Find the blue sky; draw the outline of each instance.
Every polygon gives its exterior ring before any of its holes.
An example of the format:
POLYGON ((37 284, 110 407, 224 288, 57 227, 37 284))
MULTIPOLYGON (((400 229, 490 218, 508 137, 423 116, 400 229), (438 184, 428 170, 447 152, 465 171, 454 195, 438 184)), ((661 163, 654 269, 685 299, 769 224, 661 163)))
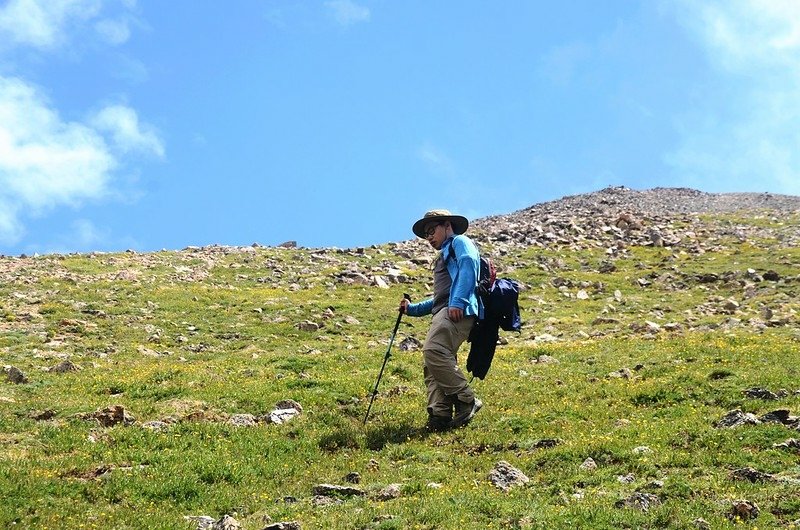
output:
POLYGON ((746 191, 800 194, 800 3, 793 0, 504 1, 331 0, 290 2, 273 0, 0 0, 0 254, 177 249, 192 245, 273 245, 293 239, 303 246, 353 247, 411 238, 410 225, 427 209, 446 208, 473 218, 506 213, 537 203, 618 184, 634 188, 685 186, 712 192, 746 191))

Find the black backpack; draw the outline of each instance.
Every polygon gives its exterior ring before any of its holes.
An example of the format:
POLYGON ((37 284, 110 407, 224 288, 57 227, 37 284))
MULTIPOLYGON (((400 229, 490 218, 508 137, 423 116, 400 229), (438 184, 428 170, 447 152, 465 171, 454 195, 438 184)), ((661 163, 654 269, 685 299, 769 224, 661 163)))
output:
MULTIPOLYGON (((480 298, 484 308, 484 318, 475 322, 468 339, 471 344, 470 352, 466 364, 467 371, 480 379, 485 378, 493 359, 499 337, 499 329, 520 332, 522 324, 518 302, 519 286, 517 281, 506 278, 497 279, 495 266, 490 257, 481 255, 478 279, 476 289, 476 293, 480 298)), ((451 244, 448 259, 455 259, 455 252, 451 244)))

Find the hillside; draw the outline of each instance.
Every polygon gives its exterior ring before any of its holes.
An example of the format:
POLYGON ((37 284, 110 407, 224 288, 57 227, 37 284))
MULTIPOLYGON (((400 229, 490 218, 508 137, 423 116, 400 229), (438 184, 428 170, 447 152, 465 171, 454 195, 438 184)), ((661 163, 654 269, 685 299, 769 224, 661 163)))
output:
POLYGON ((474 386, 487 406, 467 429, 433 435, 426 433, 420 348, 429 320, 404 318, 367 427, 361 425, 404 291, 417 300, 429 294, 433 252, 425 241, 409 240, 364 248, 192 247, 177 251, 0 257, 0 424, 0 526, 26 528, 230 528, 664 528, 735 528, 748 518, 761 529, 799 526, 800 330, 800 197, 765 194, 709 194, 693 190, 609 188, 474 221, 469 232, 497 263, 500 273, 521 283, 522 333, 504 335, 489 376, 474 386), (502 482, 523 475, 518 484, 502 482))

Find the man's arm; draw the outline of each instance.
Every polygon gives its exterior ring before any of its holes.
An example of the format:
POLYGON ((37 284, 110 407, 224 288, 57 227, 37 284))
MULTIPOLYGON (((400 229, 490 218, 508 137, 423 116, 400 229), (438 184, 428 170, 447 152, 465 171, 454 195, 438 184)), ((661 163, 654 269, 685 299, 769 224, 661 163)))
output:
POLYGON ((448 311, 451 321, 458 322, 464 317, 464 311, 470 303, 470 299, 473 295, 477 281, 479 266, 479 255, 476 247, 467 237, 455 237, 451 243, 457 264, 457 273, 451 286, 451 293, 448 311))

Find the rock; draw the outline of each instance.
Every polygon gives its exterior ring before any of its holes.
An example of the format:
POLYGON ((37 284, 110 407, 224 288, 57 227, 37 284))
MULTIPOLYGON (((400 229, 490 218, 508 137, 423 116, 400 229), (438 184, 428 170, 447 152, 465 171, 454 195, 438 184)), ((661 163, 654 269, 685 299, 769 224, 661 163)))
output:
POLYGON ((778 395, 766 389, 762 388, 756 387, 744 390, 743 393, 746 397, 753 399, 775 400, 780 399, 778 395))
POLYGON ((312 498, 312 505, 316 507, 324 507, 343 504, 344 501, 340 498, 331 496, 317 495, 312 498))
POLYGON ((664 481, 660 480, 652 480, 644 485, 641 489, 646 490, 659 490, 664 488, 664 481))
POLYGON ((658 324, 654 322, 650 321, 645 321, 645 328, 647 332, 652 333, 657 333, 661 331, 661 326, 658 324))
POLYGON ((617 269, 616 265, 612 262, 608 261, 603 261, 598 268, 598 272, 605 274, 614 273, 617 269))
POLYGON ((661 505, 661 500, 654 494, 637 492, 624 499, 619 500, 615 504, 615 508, 628 508, 635 509, 646 512, 651 508, 661 505))
POLYGON ((776 282, 780 280, 780 276, 776 271, 772 270, 769 270, 763 274, 763 279, 767 281, 774 281, 776 282))
POLYGON ((728 299, 723 305, 723 309, 727 312, 734 312, 740 308, 740 304, 736 301, 732 299, 728 299))
POLYGON ((563 442, 563 440, 555 438, 548 438, 542 439, 536 441, 533 445, 534 448, 550 448, 555 447, 563 442))
POLYGON ((235 519, 227 514, 215 522, 211 525, 211 530, 242 530, 241 524, 235 519))
POLYGON ((299 522, 283 522, 271 523, 266 526, 261 530, 301 530, 301 526, 299 522))
POLYGON ((361 477, 359 473, 357 472, 350 472, 344 477, 344 481, 350 483, 355 484, 359 484, 361 481, 361 477))
POLYGON ((507 461, 499 461, 490 473, 488 478, 492 484, 503 491, 508 491, 513 487, 520 486, 527 484, 530 480, 522 471, 512 466, 507 461))
POLYGON ((422 343, 414 337, 406 337, 399 345, 399 349, 403 351, 411 351, 416 350, 422 347, 422 343))
POLYGON ((303 331, 312 332, 320 330, 320 325, 314 322, 307 320, 301 322, 296 325, 297 329, 303 331))
POLYGON ((733 480, 738 480, 756 483, 757 482, 769 482, 774 480, 773 475, 756 470, 750 467, 746 467, 744 468, 736 469, 730 475, 733 480))
POLYGON ((7 378, 7 380, 13 384, 23 384, 28 383, 28 379, 22 371, 17 368, 13 366, 7 366, 4 368, 7 378))
POLYGON ((754 503, 747 500, 735 500, 732 504, 729 516, 730 519, 750 520, 758 517, 760 513, 758 506, 754 503))
POLYGON ((584 290, 582 289, 577 292, 576 297, 579 300, 589 300, 590 298, 589 294, 584 290))
POLYGON ((266 423, 278 424, 282 424, 291 420, 302 413, 302 406, 294 400, 283 400, 276 403, 275 408, 269 413, 265 419, 266 423))
POLYGON ((251 414, 232 414, 228 421, 232 425, 238 427, 251 427, 257 425, 257 420, 255 416, 251 414))
POLYGON ((285 400, 278 401, 275 405, 275 409, 293 409, 298 412, 302 412, 303 408, 300 403, 294 400, 290 399, 283 399, 285 400))
POLYGON ((169 428, 170 424, 166 422, 158 420, 149 421, 141 425, 143 426, 141 427, 155 432, 161 432, 169 428))
POLYGON ((159 352, 141 345, 137 346, 137 351, 141 354, 147 356, 157 358, 162 356, 159 352))
POLYGON ((297 248, 298 245, 297 241, 293 240, 283 242, 276 246, 279 248, 297 248))
POLYGON ((76 365, 69 360, 65 360, 60 363, 50 368, 48 371, 54 373, 61 373, 76 372, 80 370, 80 367, 76 365))
POLYGON ((622 369, 609 373, 607 377, 614 378, 631 379, 633 375, 631 370, 628 368, 622 368, 622 369))
POLYGON ((655 247, 664 247, 664 242, 661 234, 656 230, 651 229, 649 232, 649 236, 652 244, 655 247))
POLYGON ((713 424, 715 428, 731 428, 743 425, 759 425, 761 422, 756 416, 751 413, 745 413, 739 409, 731 410, 717 422, 713 424))
POLYGON ((344 320, 346 324, 353 325, 359 325, 360 321, 354 317, 350 316, 346 316, 344 320))
POLYGON ((597 469, 598 467, 595 461, 590 457, 589 456, 579 467, 579 469, 585 471, 593 471, 597 469))
POLYGON ((653 450, 647 446, 638 446, 633 449, 633 453, 638 455, 651 454, 653 453, 653 450))
POLYGON ((374 496, 377 501, 386 501, 399 498, 401 495, 401 484, 392 484, 382 489, 374 496))
POLYGON ((773 448, 788 449, 800 449, 800 439, 790 438, 784 442, 775 444, 772 446, 773 448))
POLYGON ((635 476, 633 473, 629 473, 624 475, 619 475, 616 477, 618 482, 624 484, 630 484, 634 482, 635 482, 635 476))
POLYGON ((362 496, 366 495, 365 491, 355 487, 327 484, 319 484, 314 486, 312 491, 315 496, 338 496, 343 497, 362 496))
POLYGON ((597 317, 592 321, 592 325, 613 324, 615 325, 620 323, 620 320, 615 318, 609 317, 597 317))
POLYGON ((184 516, 185 520, 190 522, 196 524, 196 530, 211 530, 216 521, 212 517, 203 515, 204 516, 184 516))
POLYGON ((385 279, 381 276, 377 275, 373 277, 373 285, 379 287, 377 288, 385 289, 389 289, 389 286, 385 279))
POLYGON ((698 518, 694 520, 693 521, 693 525, 699 530, 711 530, 711 526, 709 522, 702 518, 698 518))
POLYGON ((537 357, 532 363, 539 364, 560 364, 559 360, 546 354, 542 354, 537 357))
POLYGON ((45 421, 51 419, 56 416, 56 412, 50 409, 47 409, 43 411, 32 411, 28 414, 28 418, 38 421, 45 421))
POLYGON ((539 335, 534 338, 534 343, 539 344, 556 342, 560 339, 548 333, 544 333, 539 335))
POLYGON ((130 425, 136 422, 135 418, 131 415, 122 406, 116 405, 103 408, 93 413, 82 415, 85 419, 95 419, 102 427, 110 427, 119 424, 130 425))
POLYGON ((760 421, 764 423, 778 423, 789 426, 794 425, 800 418, 795 417, 790 415, 790 411, 786 409, 779 409, 767 413, 761 416, 760 421))

